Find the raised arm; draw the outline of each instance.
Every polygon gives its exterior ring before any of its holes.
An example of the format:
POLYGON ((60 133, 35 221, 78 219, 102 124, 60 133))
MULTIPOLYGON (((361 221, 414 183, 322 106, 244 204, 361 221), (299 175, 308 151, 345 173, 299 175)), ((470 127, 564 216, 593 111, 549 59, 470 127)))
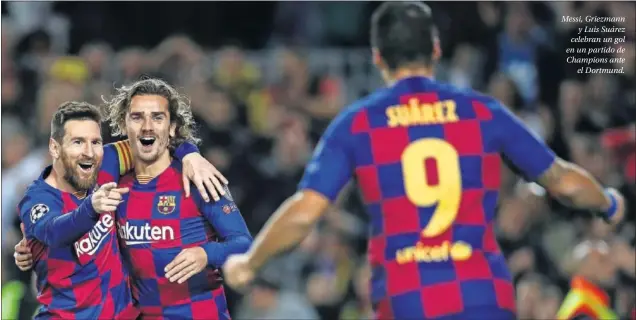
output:
POLYGON ((50 247, 58 247, 70 245, 93 227, 99 216, 89 201, 85 201, 76 209, 65 214, 63 210, 62 200, 47 192, 35 193, 34 192, 26 195, 19 205, 20 216, 25 228, 25 237, 28 239, 34 238, 46 245, 50 247))
POLYGON ((63 212, 63 206, 61 198, 50 190, 28 192, 19 205, 20 215, 21 220, 24 225, 24 232, 27 239, 34 238, 46 245, 52 247, 60 247, 69 245, 92 229, 99 217, 99 213, 115 211, 122 198, 122 194, 128 192, 127 188, 116 188, 116 183, 107 183, 85 199, 78 208, 69 212, 63 212))

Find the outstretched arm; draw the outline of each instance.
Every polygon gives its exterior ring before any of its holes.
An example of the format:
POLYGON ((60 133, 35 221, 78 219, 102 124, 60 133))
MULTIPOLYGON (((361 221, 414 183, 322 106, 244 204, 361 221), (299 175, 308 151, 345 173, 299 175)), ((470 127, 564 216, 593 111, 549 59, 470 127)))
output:
POLYGON ((503 106, 493 105, 496 124, 498 128, 501 151, 506 159, 529 180, 536 181, 541 185, 554 197, 566 205, 581 209, 588 209, 602 214, 604 218, 616 223, 622 219, 624 208, 624 200, 618 191, 611 189, 603 189, 599 183, 587 172, 578 166, 558 158, 541 139, 537 137, 514 115, 503 106))
POLYGON ((34 238, 46 245, 50 247, 59 247, 69 245, 91 229, 97 220, 99 215, 92 206, 91 201, 85 201, 76 209, 65 214, 60 200, 55 198, 47 193, 37 195, 27 195, 19 205, 21 219, 25 226, 25 235, 27 239, 34 238))
POLYGON ((63 212, 63 206, 60 198, 48 191, 27 194, 19 205, 20 215, 24 228, 26 238, 34 238, 50 247, 58 247, 70 245, 84 234, 91 230, 102 212, 110 212, 115 210, 121 201, 123 193, 129 192, 127 188, 115 188, 116 184, 111 182, 103 185, 96 191, 86 198, 78 208, 69 212, 63 212))
POLYGON ((254 276, 255 272, 263 266, 267 260, 297 245, 310 234, 312 230, 330 204, 335 200, 342 189, 350 179, 353 173, 353 157, 348 146, 351 144, 348 119, 342 116, 334 120, 319 143, 310 162, 307 167, 297 193, 285 201, 275 212, 258 235, 249 251, 243 255, 230 256, 224 267, 225 282, 232 286, 240 288, 250 282, 254 276))

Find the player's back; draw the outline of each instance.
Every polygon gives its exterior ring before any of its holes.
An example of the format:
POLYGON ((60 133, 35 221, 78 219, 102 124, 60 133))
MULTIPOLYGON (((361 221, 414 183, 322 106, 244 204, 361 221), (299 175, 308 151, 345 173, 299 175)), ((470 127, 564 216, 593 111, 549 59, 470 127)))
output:
POLYGON ((369 244, 369 257, 372 268, 372 296, 379 318, 434 318, 454 315, 464 318, 475 312, 488 312, 494 318, 511 316, 514 309, 514 292, 509 272, 495 239, 494 216, 500 182, 500 159, 494 100, 468 90, 461 90, 421 77, 406 78, 360 101, 349 109, 351 142, 356 178, 371 220, 371 238, 369 244))
POLYGON ((61 214, 67 214, 82 204, 83 200, 70 193, 60 191, 47 184, 42 178, 51 170, 49 166, 42 176, 27 188, 25 195, 19 206, 27 240, 33 254, 34 270, 37 276, 38 301, 42 306, 35 318, 62 318, 66 319, 134 317, 137 313, 133 306, 127 269, 124 270, 114 227, 115 221, 114 213, 102 213, 92 229, 70 245, 48 246, 34 237, 38 228, 43 228, 42 224, 61 214))

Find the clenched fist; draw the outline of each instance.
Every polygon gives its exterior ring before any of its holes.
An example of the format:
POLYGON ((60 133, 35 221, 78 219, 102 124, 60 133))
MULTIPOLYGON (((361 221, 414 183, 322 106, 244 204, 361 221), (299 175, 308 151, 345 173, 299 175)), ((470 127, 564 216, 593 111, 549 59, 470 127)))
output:
POLYGON ((127 193, 130 190, 127 188, 116 188, 117 184, 113 182, 102 185, 97 191, 92 194, 91 199, 91 203, 95 211, 100 214, 104 212, 111 212, 115 211, 117 207, 123 200, 123 194, 127 193))

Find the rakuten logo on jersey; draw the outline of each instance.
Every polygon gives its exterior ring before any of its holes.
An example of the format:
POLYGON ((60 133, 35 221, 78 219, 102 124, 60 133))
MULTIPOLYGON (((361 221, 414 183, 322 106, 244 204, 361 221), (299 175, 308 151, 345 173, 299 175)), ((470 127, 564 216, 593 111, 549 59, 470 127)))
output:
POLYGON ((120 237, 124 240, 127 245, 131 245, 146 244, 166 240, 174 240, 174 231, 172 227, 168 226, 152 226, 147 222, 143 225, 133 225, 128 221, 123 225, 118 224, 118 229, 120 237))
POLYGON ((76 252, 78 257, 84 254, 90 255, 91 256, 95 254, 99 248, 101 244, 112 229, 114 225, 114 217, 110 214, 103 214, 97 222, 91 231, 90 231, 78 241, 74 245, 76 252))

